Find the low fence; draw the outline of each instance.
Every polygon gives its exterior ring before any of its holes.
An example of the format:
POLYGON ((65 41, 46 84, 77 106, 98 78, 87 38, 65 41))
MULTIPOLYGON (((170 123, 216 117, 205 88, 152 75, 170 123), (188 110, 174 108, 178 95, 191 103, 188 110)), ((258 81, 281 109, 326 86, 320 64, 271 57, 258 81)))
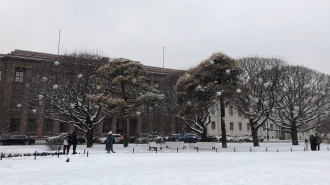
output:
MULTIPOLYGON (((138 153, 189 153, 215 153, 238 152, 291 152, 306 152, 306 148, 286 148, 276 149, 272 148, 270 149, 267 147, 263 148, 259 147, 252 148, 251 146, 249 149, 239 149, 235 148, 231 149, 225 148, 216 148, 213 150, 201 150, 197 148, 193 149, 183 149, 178 147, 175 149, 168 149, 164 148, 160 150, 156 148, 157 149, 149 151, 149 147, 147 144, 148 148, 143 148, 139 147, 138 149, 133 148, 129 150, 125 151, 116 151, 116 153, 124 153, 129 154, 129 153, 133 154, 138 153)), ((68 157, 68 155, 62 154, 64 153, 58 151, 56 152, 39 152, 35 151, 34 153, 0 153, 0 160, 7 159, 17 160, 21 160, 29 158, 34 158, 35 161, 39 158, 52 158, 56 157, 59 158, 62 156, 68 157)), ((80 153, 76 154, 80 157, 88 157, 92 153, 88 151, 87 152, 84 148, 84 152, 80 154, 80 153)), ((327 146, 326 151, 330 151, 329 146, 328 148, 327 146)), ((92 152, 93 156, 98 154, 92 152)))
MULTIPOLYGON (((1 152, 0 155, 0 160, 7 159, 12 159, 17 160, 26 159, 32 157, 35 159, 33 160, 38 160, 36 159, 40 157, 43 158, 50 158, 55 157, 59 158, 61 156, 68 156, 63 153, 58 151, 56 152, 40 152, 35 151, 34 153, 5 153, 1 152)), ((89 157, 89 151, 84 150, 84 151, 82 154, 78 153, 79 156, 82 157, 84 156, 89 157)))

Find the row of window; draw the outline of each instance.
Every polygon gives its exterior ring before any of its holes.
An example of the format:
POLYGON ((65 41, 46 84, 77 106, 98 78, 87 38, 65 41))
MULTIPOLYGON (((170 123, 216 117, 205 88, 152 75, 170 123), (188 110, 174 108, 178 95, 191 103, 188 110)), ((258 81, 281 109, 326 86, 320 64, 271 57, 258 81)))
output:
MULTIPOLYGON (((36 133, 37 131, 37 123, 36 119, 28 119, 26 127, 26 132, 29 133, 36 133)), ((45 121, 44 119, 43 129, 43 133, 52 133, 53 131, 53 121, 48 119, 46 119, 45 121)), ((9 132, 19 132, 19 126, 20 124, 19 119, 12 119, 9 128, 9 132)), ((60 122, 59 128, 59 132, 67 132, 68 130, 68 124, 63 122, 60 122)))
MULTIPOLYGON (((216 108, 217 107, 213 106, 210 108, 210 114, 211 116, 215 116, 216 114, 216 108)), ((234 107, 233 106, 229 106, 229 116, 233 116, 234 112, 234 107)), ((241 117, 242 117, 242 112, 238 110, 238 116, 241 117)))
MULTIPOLYGON (((211 124, 211 128, 212 130, 216 130, 216 122, 212 121, 211 124)), ((238 124, 238 130, 241 131, 242 131, 242 124, 240 121, 238 124)), ((234 122, 230 122, 230 130, 234 130, 234 122)), ((249 130, 250 132, 250 124, 248 123, 246 123, 247 127, 246 126, 248 132, 249 130)), ((273 129, 273 124, 270 124, 270 129, 273 129)), ((263 128, 263 131, 266 131, 266 128, 263 128)))

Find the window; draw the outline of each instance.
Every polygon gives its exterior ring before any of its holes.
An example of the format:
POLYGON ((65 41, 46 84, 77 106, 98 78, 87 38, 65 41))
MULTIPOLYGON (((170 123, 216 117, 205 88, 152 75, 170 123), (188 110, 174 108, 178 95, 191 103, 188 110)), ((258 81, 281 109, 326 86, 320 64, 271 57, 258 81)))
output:
POLYGON ((53 121, 49 119, 45 119, 47 120, 44 120, 43 131, 45 133, 52 133, 53 129, 53 121))
POLYGON ((231 106, 229 106, 229 115, 232 116, 233 116, 233 107, 231 106))
POLYGON ((239 131, 242 131, 242 124, 243 123, 239 122, 239 131))
POLYGON ((242 117, 242 113, 239 109, 238 111, 238 116, 241 117, 242 117))
POLYGON ((250 131, 250 125, 251 124, 247 123, 247 131, 250 131))
POLYGON ((143 133, 147 133, 148 131, 147 126, 147 122, 143 121, 142 122, 142 123, 141 127, 142 125, 141 130, 143 133))
POLYGON ((214 104, 213 106, 211 106, 210 110, 210 114, 211 116, 215 116, 216 114, 216 110, 215 112, 216 108, 214 104))
POLYGON ((28 133, 35 133, 36 131, 36 119, 28 119, 27 130, 28 133))
POLYGON ((16 68, 15 71, 15 82, 21 82, 22 84, 24 77, 25 68, 16 68))
POLYGON ((212 120, 211 125, 212 130, 216 130, 216 125, 214 121, 213 122, 212 120))
POLYGON ((273 129, 273 124, 270 124, 270 129, 273 129))
POLYGON ((68 127, 67 123, 63 122, 60 122, 60 125, 59 132, 67 132, 68 131, 68 127))
POLYGON ((266 131, 266 127, 263 127, 263 131, 266 131))
POLYGON ((10 126, 9 131, 10 132, 18 132, 19 120, 17 119, 12 119, 9 128, 10 126))
POLYGON ((147 112, 147 106, 148 105, 144 104, 142 106, 142 113, 146 114, 147 112))
POLYGON ((23 95, 22 91, 20 91, 14 90, 12 98, 12 110, 17 110, 21 107, 16 106, 19 104, 22 104, 23 95))
POLYGON ((103 121, 103 133, 106 133, 112 130, 112 127, 111 129, 112 125, 112 119, 108 118, 105 118, 103 121))
POLYGON ((230 122, 230 130, 234 130, 234 123, 232 122, 230 122))
POLYGON ((2 72, 2 71, 0 71, 0 80, 1 82, 2 72))

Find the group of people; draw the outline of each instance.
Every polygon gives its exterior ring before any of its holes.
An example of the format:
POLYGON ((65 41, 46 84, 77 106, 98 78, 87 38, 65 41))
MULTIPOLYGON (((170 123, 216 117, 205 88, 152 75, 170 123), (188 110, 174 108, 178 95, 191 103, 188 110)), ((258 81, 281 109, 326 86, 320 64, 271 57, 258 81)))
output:
MULTIPOLYGON (((314 151, 319 151, 320 149, 320 144, 322 141, 319 135, 318 134, 317 132, 315 135, 315 136, 311 134, 309 138, 310 146, 311 150, 314 151)), ((308 150, 308 139, 306 138, 305 140, 306 150, 308 150)))
MULTIPOLYGON (((71 135, 70 131, 64 139, 63 144, 63 154, 69 154, 69 151, 72 144, 73 147, 73 153, 71 154, 76 154, 76 147, 78 143, 77 136, 76 132, 74 130, 71 135)), ((106 147, 107 153, 110 153, 110 150, 113 153, 115 153, 113 149, 113 139, 114 139, 112 135, 112 131, 109 131, 108 134, 106 142, 106 147)))
POLYGON ((63 154, 69 154, 69 151, 72 144, 73 147, 73 153, 71 154, 76 154, 76 147, 78 143, 77 135, 75 131, 73 131, 72 134, 69 132, 64 139, 63 144, 63 154))

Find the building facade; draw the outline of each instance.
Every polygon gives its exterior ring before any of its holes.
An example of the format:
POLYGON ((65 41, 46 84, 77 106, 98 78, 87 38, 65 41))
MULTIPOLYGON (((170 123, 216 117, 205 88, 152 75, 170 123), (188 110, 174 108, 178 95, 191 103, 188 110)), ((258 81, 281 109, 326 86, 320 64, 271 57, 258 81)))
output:
MULTIPOLYGON (((29 102, 29 93, 31 90, 31 82, 33 77, 41 70, 51 70, 55 60, 59 57, 58 55, 20 50, 15 50, 10 53, 0 55, 0 134, 5 134, 9 133, 16 134, 27 134, 38 138, 42 138, 73 130, 75 129, 73 125, 62 123, 44 118, 39 114, 34 114, 25 104, 29 102)), ((134 135, 138 133, 151 133, 155 131, 164 134, 192 132, 189 128, 166 107, 162 106, 154 107, 140 106, 140 114, 136 119, 130 120, 128 125, 129 135, 134 135)), ((247 120, 241 114, 230 106, 226 108, 226 129, 228 135, 244 135, 252 133, 247 120)), ((144 66, 148 72, 147 79, 148 84, 160 90, 164 90, 164 86, 173 85, 166 83, 169 77, 183 71, 178 70, 148 66, 144 66)), ((111 130, 117 132, 121 132, 121 125, 119 120, 115 117, 106 117, 101 124, 97 125, 96 133, 103 133, 111 130)), ((214 111, 211 116, 211 122, 207 128, 208 135, 221 136, 220 115, 219 111, 214 111)), ((278 139, 281 134, 277 132, 265 130, 261 128, 258 133, 261 137, 272 139, 278 139)), ((96 65, 99 67, 110 60, 105 57, 103 61, 96 65)), ((73 76, 78 75, 79 71, 73 70, 73 76)), ((272 123, 268 123, 270 128, 275 127, 272 123)), ((79 66, 73 66, 73 68, 79 68, 79 66)))

